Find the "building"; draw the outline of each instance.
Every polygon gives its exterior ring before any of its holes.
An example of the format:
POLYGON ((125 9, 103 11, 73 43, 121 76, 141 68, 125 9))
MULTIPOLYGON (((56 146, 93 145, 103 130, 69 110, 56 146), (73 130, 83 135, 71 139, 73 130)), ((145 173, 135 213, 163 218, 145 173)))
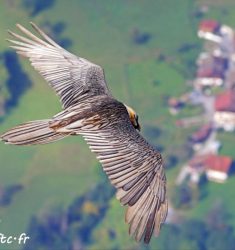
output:
POLYGON ((217 95, 215 100, 214 107, 215 110, 214 115, 214 122, 216 127, 224 129, 226 131, 234 131, 235 129, 235 90, 228 90, 221 94, 217 95))
POLYGON ((191 135, 189 139, 190 141, 193 145, 193 149, 196 150, 200 149, 201 147, 206 141, 209 137, 213 129, 212 124, 207 124, 203 126, 198 130, 191 135))
POLYGON ((220 86, 223 84, 226 72, 228 68, 228 59, 221 56, 208 54, 209 53, 201 53, 197 61, 198 69, 197 68, 196 78, 194 84, 197 86, 205 87, 220 86))
POLYGON ((224 183, 228 177, 232 164, 232 160, 231 158, 226 156, 222 156, 210 154, 204 160, 204 164, 206 171, 206 175, 208 179, 208 180, 220 183, 224 183))
POLYGON ((177 178, 176 179, 176 183, 177 185, 181 185, 185 180, 189 178, 190 182, 193 183, 197 184, 200 180, 201 173, 202 174, 203 174, 205 169, 203 163, 204 156, 196 155, 193 158, 182 167, 180 172, 177 178))
POLYGON ((188 163, 187 165, 188 171, 190 174, 190 181, 193 183, 197 183, 201 180, 200 179, 201 174, 203 174, 205 170, 204 161, 205 156, 201 155, 195 155, 188 163))
POLYGON ((214 33, 215 34, 219 31, 220 27, 220 23, 218 21, 210 19, 205 19, 207 20, 203 20, 200 22, 198 30, 202 32, 214 33))
POLYGON ((221 41, 221 39, 219 35, 218 34, 220 30, 221 25, 215 20, 204 20, 200 22, 198 29, 198 35, 201 39, 202 38, 218 43, 222 42, 221 41))
POLYGON ((180 110, 181 109, 183 108, 184 104, 181 100, 177 100, 176 98, 172 97, 173 98, 169 98, 168 103, 170 113, 174 115, 178 113, 180 110))
POLYGON ((232 160, 230 157, 226 156, 221 156, 213 154, 207 154, 205 155, 196 155, 189 161, 185 167, 185 171, 190 177, 191 182, 198 183, 200 179, 200 176, 205 172, 208 180, 220 183, 224 183, 228 177, 229 174, 231 169, 232 164, 232 160))

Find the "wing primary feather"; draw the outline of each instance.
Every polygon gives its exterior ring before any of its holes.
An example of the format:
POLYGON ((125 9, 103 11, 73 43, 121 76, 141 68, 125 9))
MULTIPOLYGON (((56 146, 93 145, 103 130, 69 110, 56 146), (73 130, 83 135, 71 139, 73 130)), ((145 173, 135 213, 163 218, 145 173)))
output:
POLYGON ((151 203, 153 199, 153 197, 148 197, 148 198, 145 203, 144 203, 142 207, 139 208, 130 224, 130 234, 133 235, 136 231, 142 218, 145 213, 147 209, 151 203))
POLYGON ((32 22, 30 22, 31 26, 46 40, 52 45, 55 47, 59 48, 60 49, 64 49, 56 43, 48 36, 35 24, 32 22))
MULTIPOLYGON (((135 204, 140 197, 145 191, 149 185, 153 178, 153 177, 151 174, 149 180, 148 178, 144 178, 144 173, 142 173, 142 174, 133 180, 126 184, 127 186, 130 182, 132 185, 130 189, 128 189, 132 195, 129 200, 128 203, 130 205, 131 205, 135 204), (143 179, 141 182, 140 180, 143 178, 143 179), (135 188, 136 186, 138 188, 135 188), (132 188, 133 186, 134 188, 132 188)), ((124 198, 126 201, 126 197, 125 196, 122 200, 124 203, 124 198)), ((126 191, 124 188, 123 189, 126 191)), ((127 187, 129 187, 128 185, 127 187)))
POLYGON ((8 30, 8 32, 11 36, 20 40, 27 43, 28 44, 35 45, 33 46, 37 46, 39 45, 35 42, 29 39, 19 35, 15 33, 10 30, 8 30))
POLYGON ((39 44, 43 45, 47 47, 51 47, 51 45, 42 40, 33 34, 28 30, 21 25, 20 24, 16 24, 17 28, 19 28, 19 30, 20 30, 34 41, 39 43, 39 44))
MULTIPOLYGON (((153 211, 156 205, 156 197, 152 197, 152 201, 150 202, 148 207, 146 208, 146 212, 144 213, 143 214, 142 218, 137 229, 136 236, 137 242, 138 240, 139 242, 145 233, 145 237, 148 230, 148 224, 150 217, 152 214, 153 212, 155 216, 155 211, 153 211)), ((153 217, 153 223, 154 221, 154 215, 153 217)), ((153 226, 152 223, 151 226, 153 226)))
POLYGON ((144 178, 143 180, 142 178, 132 189, 126 192, 124 192, 122 197, 120 197, 120 201, 121 203, 126 205, 139 191, 143 186, 145 182, 144 178))
POLYGON ((149 185, 146 183, 145 183, 143 187, 139 190, 139 192, 135 194, 133 198, 132 197, 128 203, 128 205, 133 206, 139 199, 146 190, 147 189, 149 185))
POLYGON ((146 226, 146 230, 144 240, 145 243, 148 244, 151 238, 153 232, 155 221, 154 222, 156 211, 160 210, 159 209, 159 207, 160 203, 157 197, 156 196, 156 201, 153 211, 151 211, 151 212, 148 219, 146 226))
POLYGON ((141 173, 140 175, 128 183, 123 186, 123 190, 126 191, 130 190, 138 181, 142 179, 145 174, 146 173, 141 173))
POLYGON ((126 213, 125 217, 125 221, 130 224, 133 219, 138 211, 139 211, 140 207, 143 206, 144 203, 146 203, 146 201, 148 198, 150 192, 149 188, 138 201, 135 205, 131 206, 128 207, 126 213))
POLYGON ((73 105, 84 101, 89 97, 103 96, 112 97, 112 96, 107 86, 103 70, 100 66, 93 63, 83 58, 76 56, 64 49, 45 33, 35 24, 31 22, 33 29, 33 33, 18 23, 16 26, 22 35, 13 32, 9 30, 8 33, 15 39, 7 39, 12 45, 11 47, 16 50, 17 54, 27 57, 35 69, 40 73, 59 96, 62 103, 63 108, 66 109, 73 105))
POLYGON ((111 170, 109 170, 109 169, 105 171, 108 175, 112 175, 120 172, 121 171, 125 171, 123 170, 129 169, 129 171, 132 171, 133 169, 132 170, 128 164, 125 164, 124 166, 124 163, 122 167, 115 168, 111 170))

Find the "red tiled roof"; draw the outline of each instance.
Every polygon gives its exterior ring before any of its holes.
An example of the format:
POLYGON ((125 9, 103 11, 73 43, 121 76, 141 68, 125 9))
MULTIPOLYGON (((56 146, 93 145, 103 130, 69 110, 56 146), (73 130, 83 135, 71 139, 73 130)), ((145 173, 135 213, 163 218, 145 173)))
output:
POLYGON ((232 160, 231 158, 226 156, 222 156, 210 154, 210 155, 207 156, 204 161, 205 165, 208 170, 213 170, 225 173, 229 173, 228 172, 232 164, 232 160))
POLYGON ((211 124, 207 124, 203 126, 199 129, 199 130, 192 134, 193 135, 189 138, 194 142, 203 142, 210 134, 212 130, 212 128, 211 124))
POLYGON ((212 33, 217 29, 218 29, 220 25, 219 22, 218 22, 215 20, 204 20, 200 22, 199 26, 199 30, 201 30, 207 32, 212 32, 212 33))
POLYGON ((235 112, 235 91, 227 91, 223 93, 218 95, 215 100, 215 110, 218 111, 222 111, 235 112))

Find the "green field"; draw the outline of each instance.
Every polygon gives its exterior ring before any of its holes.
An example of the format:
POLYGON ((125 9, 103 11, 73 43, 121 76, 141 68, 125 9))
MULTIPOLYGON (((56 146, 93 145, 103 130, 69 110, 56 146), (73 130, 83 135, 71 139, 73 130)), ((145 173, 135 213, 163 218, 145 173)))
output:
MULTIPOLYGON (((122 0, 113 2, 107 0, 99 1, 56 0, 53 6, 32 18, 17 0, 2 1, 0 11, 0 54, 8 49, 6 29, 16 30, 15 23, 20 23, 29 28, 29 21, 33 21, 39 25, 43 25, 47 22, 54 24, 60 22, 65 23, 65 29, 61 36, 71 40, 72 44, 69 50, 92 61, 101 65, 105 70, 107 81, 114 96, 131 106, 138 112, 145 136, 149 133, 144 128, 148 126, 156 127, 161 130, 161 136, 149 138, 153 144, 162 146, 164 158, 184 144, 188 136, 196 128, 182 129, 175 127, 175 121, 180 117, 172 117, 168 111, 166 98, 170 96, 179 96, 190 89, 184 82, 193 77, 188 61, 195 61, 197 55, 200 51, 201 42, 196 35, 198 20, 193 14, 196 8, 204 2, 212 6, 204 18, 213 17, 234 26, 235 16, 231 9, 235 4, 232 0, 227 0, 223 8, 227 11, 225 16, 221 11, 220 1, 216 4, 211 1, 194 1, 179 0, 177 4, 172 0, 126 1, 122 0), (133 32, 137 29, 150 34, 151 38, 144 44, 134 44, 133 39, 133 32), (187 54, 182 54, 177 51, 185 44, 197 44, 197 48, 187 54), (165 59, 159 61, 159 55, 163 55, 165 59)), ((21 184, 25 187, 14 196, 10 206, 0 207, 0 232, 7 234, 19 234, 26 231, 31 217, 53 206, 59 206, 66 208, 74 198, 80 196, 105 178, 100 172, 102 167, 97 168, 97 161, 81 138, 73 137, 50 145, 29 147, 17 147, 0 144, 0 184, 4 186, 15 184, 21 184)), ((0 132, 25 121, 39 119, 48 118, 60 110, 60 104, 58 99, 50 88, 26 60, 20 58, 20 63, 23 69, 28 75, 33 85, 20 99, 18 105, 5 116, 0 128, 0 132)), ((114 198, 110 202, 110 206, 104 218, 93 231, 94 241, 89 245, 89 249, 141 249, 127 234, 128 228, 124 221, 124 210, 114 198), (111 228, 115 228, 116 236, 115 240, 110 240, 106 231, 111 228)), ((235 203, 232 198, 235 185, 233 176, 225 185, 208 184, 208 196, 191 210, 186 212, 190 218, 194 217, 200 219, 204 217, 213 202, 222 197, 224 204, 229 204, 228 209, 232 216, 231 222, 235 227, 235 203)), ((221 152, 235 158, 235 153, 231 146, 235 135, 221 133, 219 137, 224 145, 221 152)), ((182 163, 180 160, 176 167, 167 172, 169 192, 174 188, 174 181, 182 163)), ((157 239, 153 239, 149 249, 156 249, 157 239)), ((0 69, 1 79, 6 79, 5 72, 0 69)), ((5 249, 12 249, 8 244, 5 249)), ((15 245, 18 250, 22 247, 15 245)), ((186 114, 191 114, 187 109, 186 114)))

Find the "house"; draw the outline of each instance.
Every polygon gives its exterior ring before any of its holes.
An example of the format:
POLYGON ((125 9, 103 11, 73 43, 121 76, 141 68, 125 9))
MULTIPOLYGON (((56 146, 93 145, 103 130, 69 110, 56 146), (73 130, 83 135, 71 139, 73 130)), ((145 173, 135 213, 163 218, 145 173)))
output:
POLYGON ((200 177, 205 171, 208 180, 220 183, 224 183, 228 177, 232 164, 232 160, 230 157, 226 156, 221 156, 213 154, 207 154, 205 155, 195 155, 188 163, 186 167, 187 171, 187 172, 190 176, 190 180, 195 183, 199 183, 200 177))
POLYGON ((235 129, 235 90, 230 90, 226 91, 221 94, 217 95, 215 100, 214 107, 215 110, 213 119, 214 119, 215 126, 218 128, 222 128, 226 131, 234 131, 235 129))
POLYGON ((188 163, 188 167, 193 171, 200 172, 200 173, 204 172, 205 169, 204 164, 205 155, 195 155, 188 163))
POLYGON ((218 34, 220 30, 221 25, 215 20, 202 20, 199 25, 198 30, 198 35, 201 39, 202 38, 218 43, 222 42, 221 41, 221 39, 219 35, 218 34))
POLYGON ((201 147, 206 141, 209 137, 213 129, 212 124, 207 124, 203 126, 200 129, 195 132, 189 137, 189 141, 193 144, 193 149, 196 150, 200 149, 201 147))
POLYGON ((198 183, 200 179, 201 174, 203 173, 205 168, 204 169, 203 159, 204 161, 204 156, 199 155, 195 155, 188 163, 188 167, 190 171, 190 178, 191 182, 196 183, 198 183))
POLYGON ((228 69, 228 59, 218 55, 213 55, 206 53, 202 53, 199 57, 197 61, 198 69, 196 74, 196 78, 194 82, 195 86, 203 87, 220 86, 223 84, 227 69, 228 69))
POLYGON ((204 163, 206 171, 206 175, 208 179, 208 180, 220 183, 224 183, 228 177, 229 172, 232 165, 232 160, 230 157, 226 156, 222 156, 210 154, 204 159, 204 163))
POLYGON ((222 25, 219 32, 221 37, 220 48, 224 55, 228 57, 230 57, 234 52, 235 47, 234 44, 234 30, 230 27, 226 25, 222 25))
POLYGON ((205 19, 207 20, 203 20, 199 23, 199 27, 198 30, 203 32, 216 33, 219 31, 220 27, 220 25, 218 21, 210 19, 205 19))
POLYGON ((180 100, 175 99, 177 98, 171 97, 173 98, 169 98, 168 103, 170 113, 174 115, 177 114, 184 105, 184 103, 180 100))
POLYGON ((207 87, 214 87, 212 86, 218 87, 223 85, 223 79, 219 77, 206 77, 204 78, 199 78, 195 79, 195 82, 194 83, 196 87, 202 87, 200 88, 207 87))

